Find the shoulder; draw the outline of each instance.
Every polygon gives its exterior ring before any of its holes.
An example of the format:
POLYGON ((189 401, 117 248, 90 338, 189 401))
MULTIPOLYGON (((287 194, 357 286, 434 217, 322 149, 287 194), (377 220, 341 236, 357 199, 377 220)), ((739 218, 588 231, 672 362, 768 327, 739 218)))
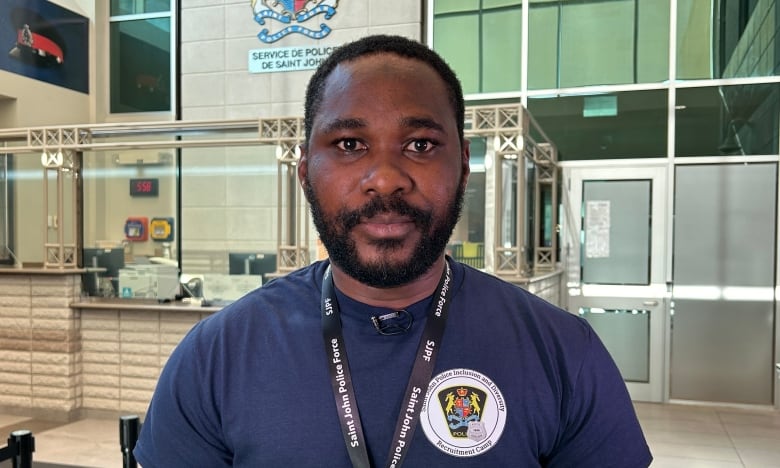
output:
POLYGON ((590 340, 592 330, 585 320, 543 299, 517 284, 511 283, 506 280, 462 264, 457 264, 457 269, 462 271, 456 275, 457 285, 457 298, 467 306, 486 314, 495 315, 510 315, 512 319, 520 320, 534 331, 548 333, 557 336, 563 335, 569 340, 575 337, 584 340, 590 340))
POLYGON ((599 352, 602 346, 590 325, 582 318, 546 301, 521 287, 489 274, 464 266, 459 287, 453 301, 453 307, 461 319, 479 323, 479 327, 471 328, 470 334, 491 343, 500 343, 506 353, 512 351, 530 367, 538 370, 552 379, 549 384, 560 396, 574 389, 586 360, 593 358, 595 350, 599 362, 605 361, 599 352))
POLYGON ((212 315, 197 323, 185 340, 211 340, 224 335, 228 340, 231 335, 246 334, 247 330, 261 331, 279 329, 280 322, 288 322, 298 315, 312 315, 318 317, 322 278, 327 262, 318 262, 272 280, 235 301, 212 315))

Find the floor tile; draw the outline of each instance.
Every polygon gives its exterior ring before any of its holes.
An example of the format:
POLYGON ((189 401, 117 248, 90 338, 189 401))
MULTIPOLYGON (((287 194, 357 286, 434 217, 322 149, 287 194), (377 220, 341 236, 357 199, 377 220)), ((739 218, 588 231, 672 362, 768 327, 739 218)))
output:
POLYGON ((698 445, 684 442, 679 443, 656 442, 650 445, 652 453, 658 456, 666 456, 705 460, 738 463, 742 462, 735 448, 731 447, 721 447, 706 445, 698 445))
POLYGON ((739 462, 730 462, 706 460, 700 460, 682 457, 662 456, 656 456, 650 468, 744 468, 743 464, 739 462))
MULTIPOLYGON (((703 446, 726 447, 736 447, 730 437, 724 432, 719 433, 703 432, 698 432, 675 430, 662 431, 650 430, 652 431, 645 430, 645 436, 649 444, 658 443, 687 444, 703 446)), ((754 448, 763 448, 763 446, 759 446, 754 448)))
POLYGON ((118 467, 122 466, 122 456, 119 441, 119 424, 118 419, 84 419, 36 434, 36 451, 34 455, 34 460, 43 462, 68 464, 89 467, 104 468, 118 467))
POLYGON ((732 442, 737 451, 748 450, 762 450, 775 453, 778 459, 780 459, 780 438, 748 437, 731 437, 732 442))
MULTIPOLYGON (((638 403, 635 408, 654 457, 653 468, 780 468, 780 411, 673 404, 638 403)), ((71 467, 106 468, 122 467, 122 457, 119 444, 119 419, 85 419, 68 424, 0 414, 0 429, 8 431, 24 427, 32 430, 36 440, 35 463, 42 467, 52 468, 56 465, 67 465, 71 467)), ((7 468, 5 463, 0 463, 0 468, 7 468)), ((0 441, 7 435, 0 433, 0 441)))

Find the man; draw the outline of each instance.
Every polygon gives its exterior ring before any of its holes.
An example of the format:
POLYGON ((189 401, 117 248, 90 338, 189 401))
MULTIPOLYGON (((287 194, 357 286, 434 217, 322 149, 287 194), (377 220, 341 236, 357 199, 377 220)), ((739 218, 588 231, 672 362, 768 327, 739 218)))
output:
POLYGON ((469 171, 469 146, 463 135, 464 106, 459 81, 442 59, 421 44, 399 37, 373 36, 339 47, 315 72, 307 90, 305 106, 306 139, 299 166, 299 179, 311 205, 312 217, 331 258, 277 279, 196 325, 170 357, 149 408, 135 455, 144 467, 205 466, 333 467, 356 466, 509 466, 646 467, 652 460, 619 371, 587 323, 514 286, 446 258, 443 252, 459 215, 469 171))

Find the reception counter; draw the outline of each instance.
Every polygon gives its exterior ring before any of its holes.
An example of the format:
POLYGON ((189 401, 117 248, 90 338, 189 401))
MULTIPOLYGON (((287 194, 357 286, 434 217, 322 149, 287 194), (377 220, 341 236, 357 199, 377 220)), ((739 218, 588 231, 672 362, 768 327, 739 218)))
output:
MULTIPOLYGON (((144 414, 162 368, 175 347, 194 324, 221 308, 213 306, 206 307, 178 302, 160 303, 154 300, 81 297, 82 270, 57 270, 0 268, 0 361, 0 412, 67 421, 92 413, 109 415, 128 414, 144 414)), ((552 302, 559 303, 561 295, 561 270, 531 278, 512 281, 552 302)))
POLYGON ((0 411, 60 421, 70 421, 92 412, 109 414, 144 413, 162 367, 173 349, 195 323, 220 309, 174 302, 162 303, 152 300, 81 297, 81 276, 84 270, 65 270, 0 268, 0 361, 0 411))

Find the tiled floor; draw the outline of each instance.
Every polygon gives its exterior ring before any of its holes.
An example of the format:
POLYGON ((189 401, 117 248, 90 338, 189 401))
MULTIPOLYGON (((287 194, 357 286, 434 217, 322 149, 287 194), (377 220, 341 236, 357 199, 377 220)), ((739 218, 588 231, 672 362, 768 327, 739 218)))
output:
MULTIPOLYGON (((33 455, 33 468, 40 462, 53 464, 95 468, 116 468, 124 466, 119 441, 119 419, 85 419, 67 424, 53 423, 21 417, 0 414, 0 440, 4 443, 11 431, 19 429, 30 429, 35 439, 35 451, 33 455)), ((1 468, 11 467, 10 462, 4 462, 9 464, 0 463, 1 468)))
POLYGON ((688 405, 668 405, 637 403, 635 407, 655 459, 652 466, 661 468, 738 467, 758 468, 762 467, 780 467, 780 411, 708 407, 688 405))
MULTIPOLYGON (((655 458, 654 468, 780 467, 780 411, 684 405, 636 403, 636 409, 655 458)), ((65 425, 0 414, 0 441, 4 441, 11 430, 26 428, 32 430, 35 438, 34 466, 39 463, 101 468, 122 467, 122 456, 118 439, 119 427, 118 419, 86 419, 65 425)), ((10 467, 9 462, 0 463, 0 468, 10 467)))

